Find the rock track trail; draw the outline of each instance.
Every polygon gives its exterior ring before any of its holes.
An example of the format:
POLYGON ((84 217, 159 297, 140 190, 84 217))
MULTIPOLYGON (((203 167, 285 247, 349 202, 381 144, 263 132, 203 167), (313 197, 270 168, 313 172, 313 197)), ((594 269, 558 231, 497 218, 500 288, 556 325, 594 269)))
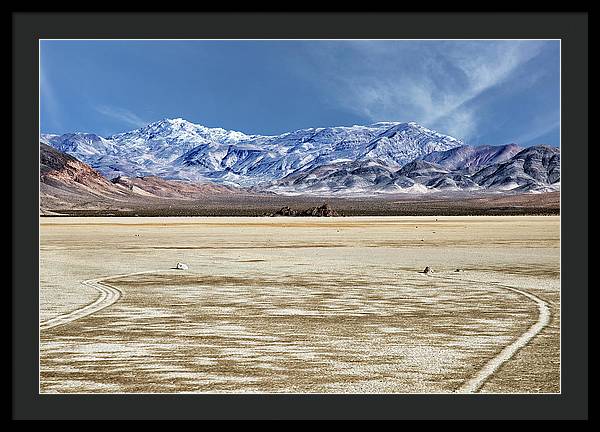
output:
POLYGON ((120 290, 106 283, 106 281, 123 277, 141 274, 154 273, 158 271, 144 271, 135 273, 122 274, 100 278, 84 280, 80 284, 96 289, 101 295, 93 302, 70 312, 52 318, 40 323, 40 330, 46 330, 67 324, 79 319, 97 312, 110 306, 120 299, 122 294, 120 290))
MULTIPOLYGON (((546 302, 538 297, 519 288, 501 284, 496 282, 484 282, 519 294, 536 303, 538 310, 538 319, 526 332, 510 344, 505 347, 495 356, 491 359, 474 375, 463 383, 455 392, 458 393, 475 393, 484 385, 487 380, 491 378, 498 369, 515 355, 518 351, 524 347, 544 329, 549 324, 551 316, 550 308, 546 302)), ((482 283, 482 281, 472 280, 460 278, 454 278, 430 275, 430 277, 461 282, 482 283)))
MULTIPOLYGON (((551 313, 547 303, 538 297, 519 288, 501 284, 496 282, 485 282, 523 296, 537 305, 539 313, 537 321, 524 333, 510 344, 506 346, 495 356, 484 364, 482 368, 460 386, 455 392, 460 393, 476 393, 488 379, 492 377, 497 370, 542 331, 550 323, 551 313)), ((82 281, 81 284, 95 289, 101 294, 94 302, 72 311, 47 320, 40 324, 40 329, 45 330, 64 325, 97 312, 108 307, 118 301, 122 294, 120 290, 106 283, 109 280, 129 276, 159 272, 160 270, 144 271, 86 280, 82 281)), ((482 281, 440 276, 431 274, 427 277, 459 282, 483 283, 482 281)))

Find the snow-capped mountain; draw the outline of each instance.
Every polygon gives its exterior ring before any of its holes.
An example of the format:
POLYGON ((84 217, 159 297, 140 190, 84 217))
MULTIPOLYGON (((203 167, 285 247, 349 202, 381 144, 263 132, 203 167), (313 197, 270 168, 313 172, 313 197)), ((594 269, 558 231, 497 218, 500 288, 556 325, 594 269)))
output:
POLYGON ((116 155, 118 152, 112 140, 103 138, 95 134, 87 133, 69 133, 61 135, 42 134, 40 141, 45 144, 47 144, 62 152, 67 153, 82 160, 102 157, 108 155, 116 155))
POLYGON ((204 199, 230 197, 237 195, 252 197, 249 191, 210 182, 204 183, 196 183, 151 177, 138 178, 116 177, 110 181, 88 165, 74 157, 40 142, 40 210, 42 214, 56 209, 63 210, 67 209, 92 210, 112 209, 119 211, 148 206, 154 208, 186 205, 185 201, 204 199))
POLYGON ((217 128, 210 128, 178 118, 162 120, 132 131, 105 137, 87 133, 72 133, 61 135, 41 135, 41 141, 86 163, 109 179, 120 176, 133 177, 155 176, 170 179, 211 182, 288 194, 358 194, 468 190, 521 190, 526 191, 557 190, 560 183, 560 150, 542 145, 525 150, 515 144, 499 146, 469 146, 450 136, 433 131, 415 123, 383 122, 366 125, 304 129, 273 136, 253 135, 217 128))
POLYGON ((504 162, 524 149, 516 144, 506 144, 508 145, 492 146, 488 145, 476 146, 467 145, 459 147, 446 151, 434 151, 420 158, 425 161, 435 163, 445 168, 452 170, 459 170, 469 173, 473 173, 486 166, 496 163, 504 162))
POLYGON ((555 190, 560 186, 560 150, 551 146, 540 145, 525 149, 503 163, 489 165, 472 176, 473 180, 482 187, 506 190, 536 191, 555 190))
POLYGON ((536 146, 524 149, 513 144, 501 146, 485 146, 479 147, 463 146, 440 152, 434 152, 407 163, 400 169, 393 169, 383 164, 373 161, 335 163, 321 166, 305 171, 292 173, 270 186, 270 190, 285 194, 321 194, 348 195, 382 193, 420 193, 440 191, 494 191, 539 192, 560 190, 560 149, 543 145, 536 146))
POLYGON ((197 180, 207 179, 218 182, 249 186, 279 179, 294 172, 306 170, 331 163, 375 160, 389 167, 398 169, 408 162, 433 151, 443 151, 462 145, 461 141, 425 128, 415 123, 382 122, 364 126, 313 128, 299 130, 275 136, 250 135, 240 132, 202 126, 180 119, 166 119, 135 130, 103 138, 93 134, 78 133, 61 135, 42 135, 42 141, 83 161, 110 178, 120 175, 133 176, 144 176, 153 175, 176 179, 197 180))

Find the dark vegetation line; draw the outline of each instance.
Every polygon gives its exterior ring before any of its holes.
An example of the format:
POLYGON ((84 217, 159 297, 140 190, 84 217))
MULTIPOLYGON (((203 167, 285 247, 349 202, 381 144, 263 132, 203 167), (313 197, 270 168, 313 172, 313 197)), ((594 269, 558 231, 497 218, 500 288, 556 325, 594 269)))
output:
MULTIPOLYGON (((155 209, 125 210, 121 211, 115 210, 49 210, 58 214, 52 215, 39 215, 43 217, 77 216, 84 217, 102 216, 135 217, 201 216, 220 216, 241 217, 278 216, 271 214, 276 211, 269 212, 262 209, 240 209, 216 208, 214 209, 155 209)), ((529 208, 525 209, 505 208, 497 208, 493 209, 459 209, 401 210, 383 210, 351 209, 339 210, 337 217, 352 216, 555 216, 560 214, 560 208, 529 208)), ((304 217, 313 215, 292 215, 298 217, 304 217)))

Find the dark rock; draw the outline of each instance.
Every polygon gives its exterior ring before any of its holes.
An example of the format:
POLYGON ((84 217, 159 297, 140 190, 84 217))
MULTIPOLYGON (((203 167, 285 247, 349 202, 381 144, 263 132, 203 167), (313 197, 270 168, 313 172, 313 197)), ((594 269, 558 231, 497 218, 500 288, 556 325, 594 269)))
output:
POLYGON ((313 207, 308 209, 301 213, 302 216, 306 216, 327 217, 332 217, 339 216, 339 214, 327 204, 323 204, 322 206, 318 207, 313 207))
POLYGON ((292 210, 289 206, 285 206, 276 212, 271 215, 276 216, 296 216, 297 214, 298 213, 294 210, 292 210))
POLYGON ((312 207, 306 210, 302 211, 297 211, 292 209, 288 206, 283 207, 278 211, 269 215, 273 216, 303 216, 326 217, 333 217, 340 216, 339 213, 332 208, 327 204, 325 204, 319 207, 312 207))

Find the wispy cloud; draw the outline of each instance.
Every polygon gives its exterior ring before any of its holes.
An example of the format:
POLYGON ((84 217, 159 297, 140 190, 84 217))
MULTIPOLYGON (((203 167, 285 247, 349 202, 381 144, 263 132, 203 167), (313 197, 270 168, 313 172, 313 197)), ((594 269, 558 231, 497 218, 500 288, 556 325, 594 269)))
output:
POLYGON ((348 107, 356 113, 373 121, 388 120, 415 121, 465 139, 478 133, 478 98, 487 91, 503 83, 521 66, 537 55, 543 47, 543 42, 529 41, 419 41, 357 41, 349 44, 331 43, 313 51, 313 61, 319 72, 317 79, 325 79, 324 91, 329 93, 330 102, 341 107, 348 107))
POLYGON ((134 113, 126 109, 117 107, 113 107, 104 105, 95 106, 95 110, 99 113, 111 118, 115 119, 125 124, 130 125, 136 127, 141 127, 147 125, 149 122, 141 118, 134 113))
POLYGON ((554 130, 560 128, 560 123, 557 119, 559 118, 559 112, 549 111, 551 112, 544 113, 537 116, 531 120, 529 130, 521 134, 514 139, 515 142, 526 145, 533 142, 554 130))
POLYGON ((43 118, 50 121, 44 124, 44 127, 49 128, 56 132, 62 131, 64 127, 62 119, 62 111, 53 86, 43 68, 40 68, 40 102, 42 110, 43 118))

